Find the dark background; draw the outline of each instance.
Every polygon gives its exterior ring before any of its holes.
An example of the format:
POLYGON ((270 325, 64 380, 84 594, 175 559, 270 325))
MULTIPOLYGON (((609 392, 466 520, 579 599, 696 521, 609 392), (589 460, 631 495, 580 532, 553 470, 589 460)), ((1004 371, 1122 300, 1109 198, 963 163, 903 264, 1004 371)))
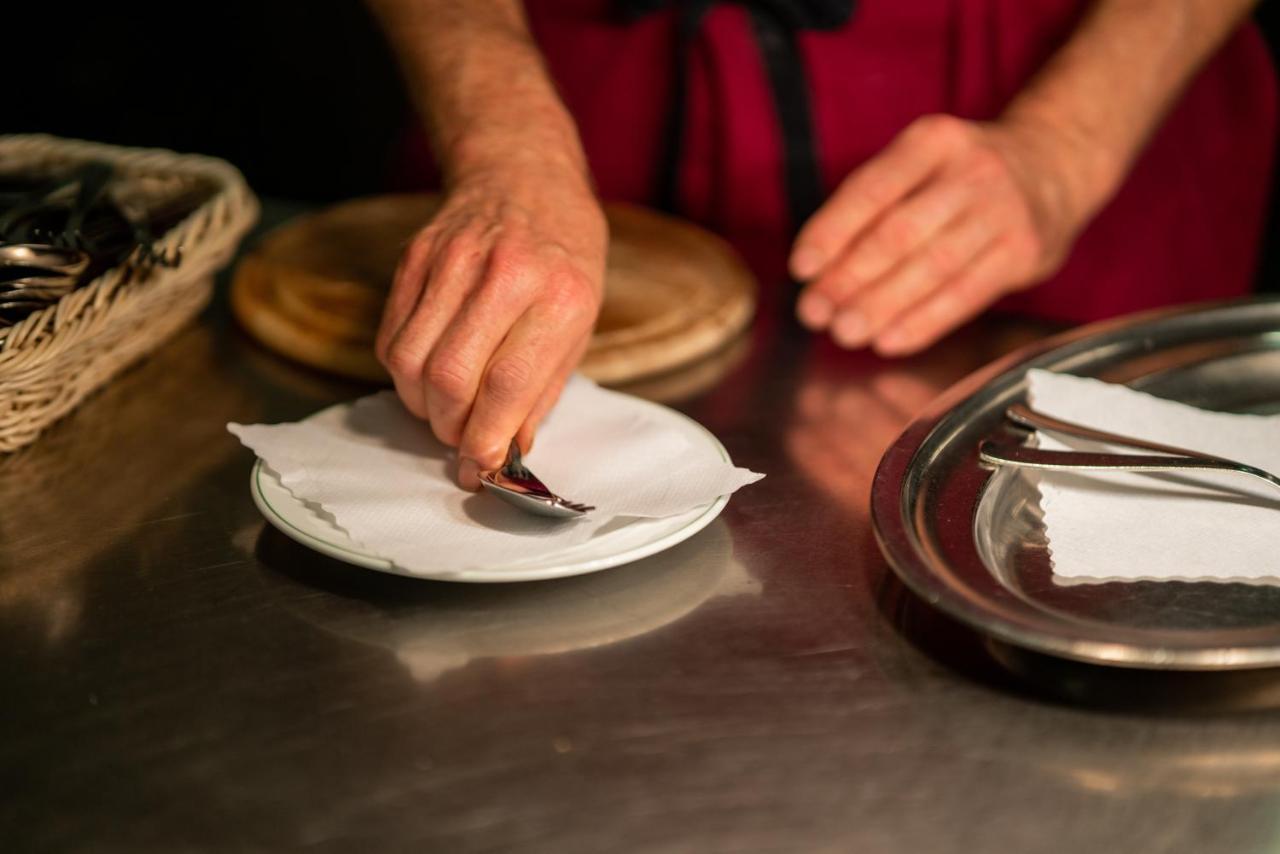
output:
POLYGON ((26 5, 20 12, 23 26, 6 26, 5 51, 13 61, 7 76, 12 83, 17 65, 28 82, 18 92, 17 107, 0 111, 0 131, 45 133, 129 145, 152 146, 221 156, 240 168, 258 194, 312 201, 333 200, 381 190, 388 177, 390 153, 411 116, 397 70, 375 22, 359 0, 223 0, 210 3, 103 3, 26 5), (39 37, 16 45, 12 37, 23 31, 39 37), (73 48, 56 57, 48 49, 55 44, 73 48))
MULTIPOLYGON (((130 145, 162 147, 218 155, 238 165, 258 194, 314 202, 328 201, 379 191, 391 180, 411 112, 393 60, 372 17, 359 0, 226 0, 214 3, 22 3, 6 10, 4 110, 0 111, 0 132, 39 132, 130 145)), ((1259 281, 1269 291, 1280 276, 1280 210, 1274 201, 1259 281)), ((1274 49, 1280 41, 1280 8, 1264 2, 1256 16, 1274 49)))

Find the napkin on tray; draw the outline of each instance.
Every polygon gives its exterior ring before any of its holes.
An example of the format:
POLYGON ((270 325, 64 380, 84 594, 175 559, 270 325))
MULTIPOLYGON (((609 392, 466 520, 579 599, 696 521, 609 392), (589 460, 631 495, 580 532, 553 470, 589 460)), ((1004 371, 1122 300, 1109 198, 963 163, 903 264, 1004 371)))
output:
POLYGON ((272 425, 228 425, 228 429, 257 454, 295 497, 312 504, 365 549, 402 567, 420 566, 434 554, 464 555, 468 568, 517 565, 539 560, 617 528, 629 518, 675 516, 708 503, 764 476, 734 466, 713 442, 695 443, 652 406, 575 376, 542 426, 525 462, 551 489, 573 501, 596 505, 596 510, 580 520, 558 521, 529 515, 486 493, 471 494, 455 486, 451 451, 434 439, 428 426, 408 413, 391 391, 359 399, 350 407, 334 407, 300 422, 272 425))
MULTIPOLYGON (((1073 473, 1037 471, 1032 475, 1038 483, 1054 574, 1062 581, 1151 580, 1280 581, 1280 490, 1247 475, 1224 473, 1073 473)), ((1241 415, 1212 412, 1157 398, 1119 385, 1033 369, 1028 375, 1031 406, 1040 412, 1092 428, 1227 458, 1280 473, 1280 416, 1241 415)), ((1138 450, 1103 446, 1041 431, 1036 435, 1040 447, 1050 450, 1104 450, 1125 453, 1144 453, 1138 450)))

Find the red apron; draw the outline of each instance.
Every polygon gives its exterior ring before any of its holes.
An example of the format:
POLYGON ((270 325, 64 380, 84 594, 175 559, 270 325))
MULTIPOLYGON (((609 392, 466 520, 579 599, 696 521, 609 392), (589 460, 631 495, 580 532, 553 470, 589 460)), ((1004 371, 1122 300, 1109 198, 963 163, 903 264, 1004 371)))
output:
MULTIPOLYGON (((1239 31, 1199 74, 1155 135, 1114 199, 1082 234, 1064 268, 1050 280, 1002 302, 1004 309, 1067 321, 1084 321, 1166 304, 1243 295, 1250 291, 1268 192, 1276 126, 1275 76, 1264 44, 1252 24, 1239 31)), ((823 189, 828 192, 920 115, 941 112, 977 119, 992 119, 1072 31, 1085 2, 1067 0, 861 0, 847 24, 832 31, 802 31, 795 37, 811 94, 812 127, 823 189)), ((772 91, 748 11, 728 2, 714 5, 700 24, 689 58, 675 207, 679 213, 725 236, 743 253, 777 303, 786 296, 785 263, 792 234, 782 167, 783 145, 772 91)), ((626 24, 610 11, 610 0, 527 0, 530 23, 564 99, 575 118, 602 199, 655 203, 675 69, 676 13, 667 8, 626 24)))

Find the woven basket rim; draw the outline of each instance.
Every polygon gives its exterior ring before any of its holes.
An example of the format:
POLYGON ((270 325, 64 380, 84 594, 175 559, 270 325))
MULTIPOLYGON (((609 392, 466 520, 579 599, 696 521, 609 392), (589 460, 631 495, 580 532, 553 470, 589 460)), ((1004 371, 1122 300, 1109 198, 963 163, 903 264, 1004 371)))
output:
POLYGON ((258 204, 240 172, 226 161, 208 155, 179 153, 166 149, 124 147, 42 134, 0 134, 0 163, 10 167, 50 158, 72 160, 103 160, 134 174, 163 174, 207 180, 215 187, 211 196, 154 241, 160 251, 181 249, 183 261, 176 269, 156 268, 147 278, 126 280, 126 267, 119 266, 111 268, 56 303, 30 315, 7 329, 0 343, 0 365, 6 355, 41 347, 57 336, 74 335, 74 327, 134 296, 221 263, 225 240, 209 239, 227 228, 243 233, 257 216, 258 204))

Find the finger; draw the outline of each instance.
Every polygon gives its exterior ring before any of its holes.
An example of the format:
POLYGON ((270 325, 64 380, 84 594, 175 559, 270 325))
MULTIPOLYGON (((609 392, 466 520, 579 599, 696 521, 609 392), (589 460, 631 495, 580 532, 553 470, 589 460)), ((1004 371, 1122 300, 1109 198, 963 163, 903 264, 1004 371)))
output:
MULTIPOLYGON (((855 242, 832 267, 843 272, 845 278, 856 284, 875 281, 925 245, 954 220, 961 211, 970 206, 977 194, 977 188, 965 180, 943 174, 928 182, 887 212, 880 220, 871 226, 863 238, 855 242)), ((825 273, 816 283, 820 289, 827 277, 825 273)))
POLYGON ((375 340, 375 352, 380 361, 386 364, 390 342, 417 305, 429 272, 434 263, 437 245, 435 233, 429 229, 423 229, 409 242, 398 261, 381 317, 375 340))
POLYGON ((968 181, 941 179, 932 182, 888 212, 860 240, 856 241, 810 285, 802 296, 797 309, 803 322, 816 331, 828 325, 833 315, 838 315, 840 306, 870 286, 938 237, 940 232, 973 202, 976 190, 968 181))
POLYGON ((588 336, 574 349, 561 365, 537 403, 516 434, 516 441, 525 454, 532 450, 538 428, 547 415, 552 410, 562 394, 566 385, 580 362, 590 342, 588 336))
POLYGON ((864 445, 853 438, 860 434, 870 411, 874 410, 874 401, 860 384, 832 384, 810 381, 803 386, 798 397, 796 410, 800 417, 794 420, 788 432, 806 434, 823 439, 826 446, 839 461, 837 468, 865 465, 865 461, 860 462, 866 455, 864 445))
POLYGON ((918 121, 899 135, 881 152, 852 173, 802 228, 796 240, 790 263, 791 272, 797 279, 807 280, 817 275, 886 210, 908 194, 931 174, 958 139, 962 122, 948 117, 928 117, 918 121))
POLYGON ((391 377, 401 400, 414 415, 425 419, 426 411, 419 384, 408 379, 418 373, 418 366, 411 364, 407 354, 397 354, 393 361, 392 343, 412 316, 426 287, 431 268, 435 262, 436 243, 421 232, 406 248, 398 263, 381 316, 375 339, 375 355, 391 377))
POLYGON ((871 389, 875 396, 885 407, 890 408, 907 421, 915 417, 942 391, 937 385, 910 371, 892 367, 877 374, 870 380, 871 389))
POLYGON ((897 320, 874 341, 876 352, 886 356, 899 356, 917 352, 931 345, 948 332, 974 318, 1003 294, 1013 282, 1010 271, 1015 257, 1004 241, 989 247, 965 270, 897 320))
POLYGON ((810 381, 804 384, 796 394, 794 408, 799 420, 804 422, 821 421, 828 415, 833 390, 829 383, 810 381))
MULTIPOLYGON (((432 263, 419 287, 417 301, 387 343, 382 360, 393 380, 398 394, 413 414, 424 419, 430 417, 422 378, 426 362, 443 330, 452 318, 479 273, 474 255, 465 242, 455 240, 437 249, 432 263)), ((386 317, 393 310, 389 306, 386 317)))
POLYGON ((532 279, 534 275, 528 268, 510 267, 502 269, 492 264, 485 270, 482 285, 471 290, 440 335, 426 362, 419 381, 424 391, 428 419, 437 438, 449 446, 457 446, 477 395, 484 371, 505 337, 526 312, 533 298, 532 279))
POLYGON ((591 318, 583 307, 573 304, 566 306, 552 302, 535 304, 511 329, 486 366, 474 404, 467 419, 459 445, 459 456, 476 461, 482 469, 500 464, 513 437, 531 413, 572 347, 567 341, 575 341, 589 329, 591 318))
POLYGON ((895 320, 974 261, 993 240, 995 229, 989 222, 975 215, 962 215, 953 225, 924 248, 871 287, 857 293, 839 307, 831 325, 832 337, 842 346, 850 348, 862 347, 884 330, 895 320))

